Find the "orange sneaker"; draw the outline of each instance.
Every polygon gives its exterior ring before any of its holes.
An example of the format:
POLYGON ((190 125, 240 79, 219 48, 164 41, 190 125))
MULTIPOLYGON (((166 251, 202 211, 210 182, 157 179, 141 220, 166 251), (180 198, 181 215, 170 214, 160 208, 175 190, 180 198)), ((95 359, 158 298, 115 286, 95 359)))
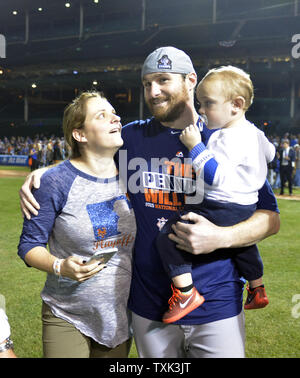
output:
POLYGON ((248 286, 247 288, 248 294, 244 305, 244 309, 248 310, 253 309, 258 309, 263 308, 268 305, 269 302, 267 297, 266 292, 264 287, 257 287, 251 290, 248 286))
POLYGON ((173 293, 171 298, 168 300, 169 305, 169 309, 164 313, 162 321, 165 323, 171 323, 176 321, 180 319, 201 305, 205 300, 203 296, 202 297, 194 286, 191 293, 187 294, 182 292, 178 289, 172 284, 172 289, 173 293))

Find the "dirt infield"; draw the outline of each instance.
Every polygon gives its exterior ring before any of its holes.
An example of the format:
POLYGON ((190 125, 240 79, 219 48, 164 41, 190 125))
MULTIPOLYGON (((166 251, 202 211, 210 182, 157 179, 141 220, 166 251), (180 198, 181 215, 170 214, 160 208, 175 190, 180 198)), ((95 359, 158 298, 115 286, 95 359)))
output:
POLYGON ((275 195, 277 199, 295 200, 300 200, 300 195, 295 195, 293 194, 292 196, 286 195, 275 195))
POLYGON ((0 177, 25 177, 30 173, 28 172, 13 170, 1 170, 0 168, 0 177))

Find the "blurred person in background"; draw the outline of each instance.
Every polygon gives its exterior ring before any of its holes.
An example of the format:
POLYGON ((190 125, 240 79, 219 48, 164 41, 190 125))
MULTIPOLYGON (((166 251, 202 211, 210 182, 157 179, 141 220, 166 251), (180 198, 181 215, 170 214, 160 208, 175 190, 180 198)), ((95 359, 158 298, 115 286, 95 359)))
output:
POLYGON ((300 187, 300 148, 298 143, 297 142, 294 146, 295 156, 295 160, 296 170, 294 180, 294 186, 299 187, 300 187))
POLYGON ((53 164, 53 145, 51 141, 50 140, 47 144, 46 157, 46 166, 48 166, 53 164))
POLYGON ((293 169, 295 166, 295 154, 294 150, 290 145, 289 139, 283 139, 282 143, 282 147, 277 154, 280 164, 280 174, 281 186, 280 195, 284 195, 284 190, 285 184, 287 181, 288 185, 289 194, 291 197, 292 193, 292 177, 293 169))
POLYGON ((61 143, 59 138, 56 138, 56 139, 53 146, 53 162, 56 164, 63 160, 61 147, 61 143))
POLYGON ((36 170, 38 167, 38 151, 37 144, 33 144, 30 148, 29 155, 29 165, 32 171, 36 170))

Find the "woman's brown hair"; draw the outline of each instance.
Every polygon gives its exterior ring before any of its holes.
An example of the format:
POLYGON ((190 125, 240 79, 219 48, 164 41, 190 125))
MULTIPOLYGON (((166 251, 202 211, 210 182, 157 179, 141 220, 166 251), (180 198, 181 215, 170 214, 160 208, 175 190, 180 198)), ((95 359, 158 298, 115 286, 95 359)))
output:
POLYGON ((65 141, 69 146, 71 150, 71 157, 76 158, 81 156, 79 147, 78 142, 74 139, 72 134, 74 129, 80 129, 84 127, 86 116, 86 105, 88 100, 95 97, 105 98, 102 92, 95 91, 87 91, 83 92, 77 97, 66 107, 64 111, 63 122, 63 129, 65 141))

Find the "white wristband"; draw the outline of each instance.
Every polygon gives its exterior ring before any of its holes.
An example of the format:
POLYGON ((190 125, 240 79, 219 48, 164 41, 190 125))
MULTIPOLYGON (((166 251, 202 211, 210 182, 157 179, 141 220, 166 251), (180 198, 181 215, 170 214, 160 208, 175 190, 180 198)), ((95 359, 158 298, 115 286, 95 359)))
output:
POLYGON ((60 276, 60 271, 62 259, 55 259, 54 263, 53 264, 53 271, 56 276, 60 276))

